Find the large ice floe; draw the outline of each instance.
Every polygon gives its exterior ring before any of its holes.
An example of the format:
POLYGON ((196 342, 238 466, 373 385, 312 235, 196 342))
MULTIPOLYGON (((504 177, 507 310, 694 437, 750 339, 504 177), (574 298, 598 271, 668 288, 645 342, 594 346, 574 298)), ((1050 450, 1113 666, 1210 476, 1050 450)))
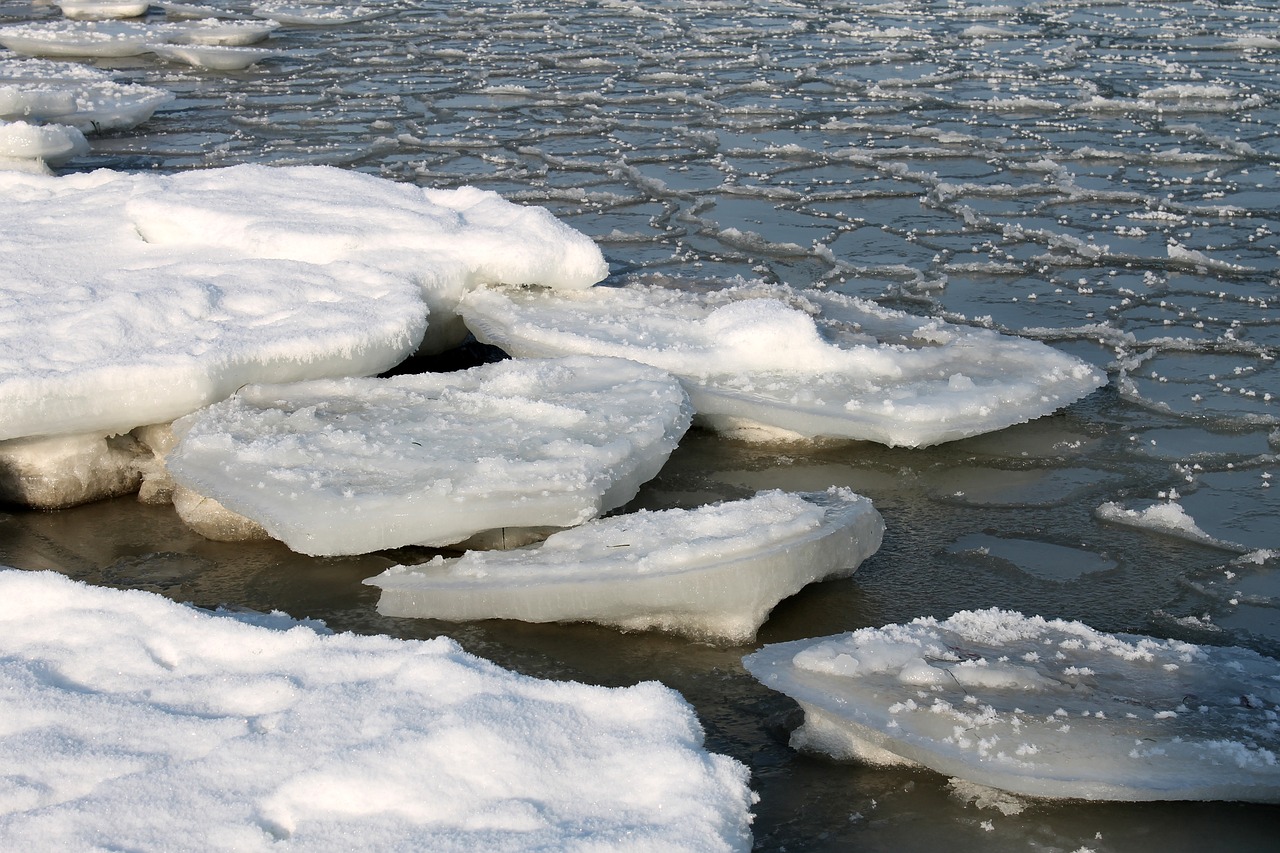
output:
POLYGON ((1096 389, 1105 378, 1088 365, 1044 344, 885 309, 865 300, 826 291, 745 283, 720 289, 637 284, 564 294, 529 288, 488 288, 470 293, 458 307, 475 336, 520 358, 585 353, 629 358, 663 368, 682 378, 702 423, 747 437, 827 437, 870 440, 893 446, 926 446, 995 430, 1049 413, 1096 389))
POLYGON ((1102 633, 1082 624, 994 610, 960 612, 943 621, 930 618, 837 636, 770 645, 744 659, 746 668, 765 685, 795 699, 805 711, 804 723, 792 736, 792 746, 880 764, 918 764, 952 776, 1025 795, 1096 800, 1226 800, 1280 802, 1280 662, 1243 648, 1216 648, 1134 635, 1102 633))
POLYGON ((22 55, 49 57, 88 57, 105 58, 134 56, 148 52, 148 45, 158 43, 178 43, 238 46, 256 43, 265 39, 280 25, 276 21, 206 20, 165 23, 147 23, 113 20, 87 21, 83 19, 14 24, 0 28, 0 45, 22 55))
POLYGON ((508 618, 533 622, 592 621, 629 629, 658 629, 712 641, 749 642, 775 605, 811 582, 849 575, 880 546, 884 523, 870 501, 843 488, 821 493, 762 492, 753 498, 710 505, 691 510, 642 511, 594 521, 554 534, 536 546, 505 551, 469 551, 458 559, 435 558, 423 565, 395 567, 364 582, 382 588, 379 611, 387 615, 452 619, 508 618))
POLYGON ((695 712, 677 693, 653 681, 619 689, 546 681, 513 673, 466 653, 453 640, 410 641, 335 633, 276 614, 216 614, 180 605, 150 593, 89 587, 51 572, 0 571, 0 779, 0 846, 7 850, 75 849, 188 850, 602 850, 745 851, 751 848, 748 769, 730 758, 707 752, 695 712))
MULTIPOLYGON (((432 191, 333 168, 242 166, 164 176, 103 171, 59 177, 0 172, 0 250, 7 262, 0 289, 0 460, 8 439, 77 435, 97 441, 148 424, 165 423, 225 397, 244 384, 367 375, 388 369, 419 349, 440 348, 457 341, 461 325, 451 309, 466 288, 489 281, 538 282, 586 288, 608 271, 596 245, 540 209, 520 207, 481 190, 432 191)), ((53 465, 39 487, 58 506, 94 498, 76 485, 65 500, 57 497, 59 470, 53 465)), ((0 471, 0 497, 27 503, 26 487, 0 471)), ((27 442, 22 449, 27 470, 38 471, 39 449, 27 442)), ((65 453, 59 438, 50 460, 65 453)))
POLYGON ((644 482, 656 475, 691 423, 691 409, 678 381, 660 370, 619 359, 575 357, 562 359, 506 361, 457 372, 246 387, 230 398, 174 423, 178 443, 165 460, 176 483, 200 498, 174 497, 179 512, 196 530, 215 538, 241 538, 238 531, 225 531, 216 505, 252 520, 295 551, 315 555, 355 554, 413 544, 446 546, 490 529, 577 525, 630 500, 644 482))

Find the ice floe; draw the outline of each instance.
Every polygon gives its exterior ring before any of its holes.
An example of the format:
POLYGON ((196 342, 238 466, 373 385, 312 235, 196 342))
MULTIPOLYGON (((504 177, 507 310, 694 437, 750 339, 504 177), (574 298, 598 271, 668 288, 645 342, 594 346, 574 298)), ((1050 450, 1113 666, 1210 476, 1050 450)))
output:
POLYGON ((113 19, 138 17, 144 14, 150 6, 149 0, 59 0, 55 3, 65 18, 73 20, 84 20, 97 21, 113 19))
POLYGON ((74 157, 89 153, 89 145, 83 134, 75 128, 63 125, 37 125, 22 121, 7 121, 0 119, 0 164, 6 160, 29 161, 42 161, 51 165, 56 165, 74 157))
POLYGON ((216 614, 180 605, 150 593, 89 587, 51 572, 0 571, 0 747, 0 777, 7 781, 0 803, 0 845, 8 849, 323 849, 418 850, 641 849, 688 851, 750 850, 752 794, 743 764, 705 749, 703 731, 692 709, 677 693, 655 682, 608 688, 520 676, 467 653, 451 640, 408 641, 325 631, 276 614, 216 614))
POLYGON ((270 57, 282 55, 280 51, 264 48, 243 47, 197 44, 147 44, 148 51, 162 58, 182 62, 195 67, 223 71, 242 70, 270 57))
POLYGON ((973 782, 1026 795, 1097 800, 1230 800, 1280 803, 1280 662, 1247 649, 1206 647, 1173 640, 1099 632, 1083 624, 993 609, 960 612, 941 622, 931 617, 837 636, 770 645, 744 659, 745 666, 762 683, 795 699, 805 711, 804 725, 793 733, 792 746, 875 763, 920 765, 973 782))
POLYGON ((849 575, 880 546, 884 523, 868 499, 841 488, 822 493, 763 492, 749 499, 719 503, 690 510, 644 511, 597 520, 554 534, 538 545, 506 551, 469 551, 458 559, 435 558, 424 565, 394 567, 365 583, 382 588, 379 611, 387 615, 461 620, 503 617, 533 622, 590 621, 636 630, 657 629, 716 641, 749 642, 775 605, 811 582, 849 575))
POLYGON ((476 337, 519 357, 588 353, 629 358, 664 368, 683 379, 701 421, 717 429, 742 433, 861 439, 892 445, 926 446, 995 430, 1052 412, 1097 388, 1105 378, 1086 363, 1041 343, 885 309, 870 302, 832 292, 746 283, 717 290, 648 285, 597 288, 576 293, 553 293, 537 289, 485 288, 468 293, 458 308, 476 337))
POLYGON ((0 59, 0 119, 20 119, 37 123, 52 122, 73 127, 84 133, 129 129, 151 118, 156 110, 174 100, 174 94, 158 88, 136 84, 115 82, 108 72, 75 63, 36 59, 0 59))
POLYGON ((378 17, 386 13, 385 9, 372 6, 340 4, 321 2, 298 2, 294 0, 269 0, 254 5, 253 14, 257 17, 268 19, 276 22, 298 26, 327 26, 344 24, 367 20, 378 17))
POLYGON ((604 269, 596 246, 540 209, 523 208, 479 190, 431 191, 331 168, 243 166, 167 176, 100 172, 55 178, 16 174, 0 174, 0 241, 9 266, 1 288, 7 309, 0 317, 0 387, 9 403, 0 414, 0 438, 114 431, 168 421, 227 396, 243 384, 378 373, 394 365, 420 346, 428 303, 441 305, 473 283, 505 279, 585 286, 604 269))
MULTIPOLYGON (((690 424, 691 409, 678 381, 662 371, 620 359, 574 357, 563 359, 507 361, 458 372, 245 387, 234 396, 174 423, 179 442, 165 461, 176 483, 252 521, 297 552, 315 555, 355 554, 413 544, 447 545, 497 527, 574 526, 629 501, 644 482, 656 475, 690 424)), ((198 513, 183 516, 195 529, 205 532, 198 513)))
POLYGON ((159 23, 113 20, 60 20, 0 26, 0 44, 18 54, 41 57, 84 57, 107 58, 135 56, 147 52, 147 45, 165 42, 239 46, 255 43, 266 38, 281 25, 274 21, 204 19, 195 21, 159 23))

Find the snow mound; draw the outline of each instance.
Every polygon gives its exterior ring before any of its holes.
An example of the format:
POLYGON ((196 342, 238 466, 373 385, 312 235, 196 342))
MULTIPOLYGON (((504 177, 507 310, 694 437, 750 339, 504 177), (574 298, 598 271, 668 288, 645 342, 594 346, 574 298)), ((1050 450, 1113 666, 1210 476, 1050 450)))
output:
POLYGON ((253 521, 297 552, 315 555, 355 554, 413 544, 446 545, 496 527, 573 526, 629 501, 644 482, 656 475, 690 424, 691 410, 679 383, 664 372, 623 360, 580 357, 491 364, 453 373, 246 387, 233 397, 174 423, 179 442, 165 461, 176 483, 253 521))
POLYGON ((562 293, 531 289, 478 289, 465 296, 458 309, 476 337, 521 358, 579 353, 625 357, 660 367, 682 378, 701 421, 724 432, 758 428, 809 438, 821 436, 875 441, 890 445, 925 446, 996 430, 1050 413, 1099 387, 1105 378, 1083 362, 1040 343, 887 310, 867 301, 834 293, 759 284, 742 284, 717 290, 697 290, 651 285, 562 293))
POLYGON ((261 616, 213 615, 146 593, 88 587, 55 574, 0 570, 0 768, 6 795, 0 799, 0 846, 6 849, 263 850, 525 850, 622 849, 748 851, 751 793, 745 766, 704 749, 702 728, 689 705, 674 691, 652 682, 619 689, 540 680, 513 673, 466 653, 453 640, 404 641, 378 636, 322 633, 304 625, 272 630, 261 616))
POLYGON ((1242 648, 1216 648, 1134 635, 1101 633, 1083 624, 995 610, 959 612, 943 622, 930 618, 837 636, 771 645, 743 659, 745 667, 765 685, 793 697, 805 711, 805 724, 792 735, 792 746, 878 763, 918 764, 972 782, 1025 795, 1096 800, 1232 800, 1280 803, 1280 662, 1242 648))
POLYGON ((470 551, 455 560, 438 557, 421 566, 398 566, 364 582, 383 589, 378 611, 386 615, 448 619, 510 618, 533 622, 592 621, 629 629, 658 629, 714 641, 749 642, 777 602, 812 582, 849 575, 879 547, 885 525, 870 501, 843 488, 821 493, 763 492, 752 498, 686 510, 644 511, 597 520, 554 534, 537 546, 506 551, 470 551))

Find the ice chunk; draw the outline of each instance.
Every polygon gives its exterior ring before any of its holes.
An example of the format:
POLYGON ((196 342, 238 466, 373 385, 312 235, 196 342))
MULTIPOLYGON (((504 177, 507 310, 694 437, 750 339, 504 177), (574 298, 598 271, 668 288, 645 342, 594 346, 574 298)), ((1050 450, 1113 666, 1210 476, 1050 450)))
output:
POLYGON ((174 424, 179 441, 166 460, 176 482, 256 522, 295 551, 316 555, 354 554, 412 544, 445 545, 495 527, 574 526, 632 499, 641 484, 657 473, 689 426, 691 409, 678 381, 662 371, 624 360, 578 357, 490 364, 454 373, 245 387, 233 397, 174 424))
POLYGON ((519 357, 586 353, 630 358, 664 368, 684 380, 700 420, 717 429, 735 431, 755 426, 805 437, 822 436, 870 440, 890 445, 925 446, 999 429, 1049 413, 1102 385, 1104 377, 1083 362, 1040 343, 884 309, 869 302, 835 293, 758 284, 742 284, 717 290, 697 290, 651 285, 556 294, 534 289, 488 288, 469 293, 458 307, 476 337, 519 357))
POLYGON ((170 176, 162 193, 141 194, 130 202, 126 212, 148 243, 169 246, 201 245, 258 256, 324 263, 336 260, 358 261, 418 281, 433 318, 423 349, 435 352, 458 344, 466 333, 455 313, 458 298, 469 288, 488 283, 537 284, 555 288, 588 288, 606 276, 609 270, 598 247, 584 235, 559 222, 544 209, 510 204, 495 193, 468 187, 448 191, 421 188, 344 170, 313 167, 277 168, 242 166, 224 170, 201 170, 170 176))
POLYGON ((426 326, 424 295, 446 306, 476 281, 540 281, 586 287, 607 270, 598 249, 586 237, 559 223, 544 210, 520 207, 480 190, 430 191, 336 169, 245 166, 164 176, 103 171, 57 178, 0 173, 0 251, 8 262, 0 291, 0 391, 0 439, 53 434, 125 432, 139 425, 166 422, 226 396, 245 383, 373 374, 393 366, 419 347, 426 326))
POLYGON ((352 23, 375 18, 387 13, 384 9, 372 6, 339 4, 318 2, 295 2, 295 0, 269 0, 254 5, 253 14, 258 17, 272 20, 284 24, 307 26, 325 26, 352 23))
POLYGON ((122 57, 137 55, 143 52, 145 43, 158 39, 161 26, 121 21, 77 21, 63 20, 18 24, 0 27, 0 44, 16 53, 32 56, 122 57))
POLYGON ((473 657, 448 638, 419 641, 265 626, 286 621, 283 615, 213 615, 148 593, 88 587, 55 574, 0 570, 0 780, 0 846, 10 850, 164 849, 479 850, 651 849, 681 851, 748 851, 753 797, 744 765, 705 749, 703 731, 692 709, 676 692, 653 682, 618 689, 533 679, 473 657))
POLYGON ((383 589, 378 611, 387 615, 450 619, 508 618, 534 622, 593 621, 629 629, 658 629, 716 641, 749 642, 777 602, 812 582, 849 575, 879 547, 885 525, 870 501, 843 488, 821 493, 762 492, 751 499, 721 503, 690 510, 645 511, 598 520, 553 534, 538 546, 499 552, 470 551, 458 559, 437 558, 422 566, 397 566, 365 582, 383 589))
POLYGON ((149 0, 57 0, 56 4, 65 18, 73 20, 86 20, 95 21, 143 16, 150 5, 149 0))
POLYGON ((38 126, 24 121, 0 121, 0 159, 29 160, 43 161, 52 165, 57 165, 69 159, 89 153, 89 146, 82 133, 74 127, 59 125, 38 126))
POLYGON ((1243 648, 1217 648, 1135 635, 1102 633, 1083 624, 994 610, 959 612, 943 622, 930 618, 837 636, 770 645, 744 659, 745 667, 765 685, 793 697, 805 710, 805 724, 793 734, 792 745, 870 761, 917 764, 973 782, 1025 795, 1098 800, 1228 800, 1280 802, 1280 712, 1280 662, 1243 648))
POLYGON ((83 133, 128 129, 148 120, 158 108, 174 100, 172 93, 154 87, 115 82, 107 72, 73 63, 33 59, 0 59, 0 118, 20 118, 35 122, 53 121, 74 127, 83 133))
POLYGON ((261 48, 192 44, 148 44, 147 51, 166 59, 180 61, 192 66, 214 70, 241 70, 249 67, 266 58, 282 55, 280 51, 261 48))
POLYGON ((88 434, 0 442, 0 500, 42 509, 59 509, 95 500, 131 493, 138 489, 142 478, 140 463, 147 453, 131 436, 107 436, 88 434))

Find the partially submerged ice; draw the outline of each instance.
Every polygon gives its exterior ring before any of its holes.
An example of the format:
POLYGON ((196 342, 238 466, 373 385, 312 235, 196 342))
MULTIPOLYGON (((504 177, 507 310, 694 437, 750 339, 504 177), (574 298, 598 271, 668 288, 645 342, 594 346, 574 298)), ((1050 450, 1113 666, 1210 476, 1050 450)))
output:
MULTIPOLYGON (((0 172, 0 252, 7 260, 0 290, 0 444, 9 439, 80 435, 100 441, 143 425, 165 423, 228 396, 244 384, 378 374, 422 348, 424 336, 442 346, 457 338, 451 306, 468 286, 491 281, 537 282, 586 288, 607 271, 599 251, 586 237, 554 220, 545 210, 520 207, 481 190, 432 191, 331 168, 241 166, 165 176, 102 171, 65 177, 0 172)), ((46 479, 56 480, 61 449, 54 449, 46 479)), ((66 504, 89 498, 71 483, 66 504)), ((28 472, 36 457, 32 446, 22 449, 28 472)))
POLYGON ((69 126, 83 133, 129 129, 150 119, 157 109, 173 101, 176 96, 162 89, 137 84, 115 82, 108 72, 75 63, 38 59, 0 59, 0 119, 31 122, 36 124, 53 123, 69 126))
POLYGON ((748 670, 766 686, 794 698, 806 712, 803 726, 792 735, 792 746, 875 763, 921 765, 951 776, 1024 795, 1095 800, 1230 800, 1280 803, 1280 662, 1242 648, 1216 648, 1134 635, 1102 633, 1082 624, 995 610, 959 612, 943 622, 930 618, 837 636, 770 645, 743 659, 748 670))
POLYGON ((870 302, 832 292, 748 283, 717 289, 638 285, 559 294, 530 288, 481 288, 466 295, 458 308, 475 336, 520 358, 583 353, 630 358, 666 369, 682 379, 702 423, 747 437, 826 437, 869 440, 893 446, 926 446, 992 431, 1048 414, 1099 387, 1106 379, 1089 365, 1041 343, 885 309, 870 302))
POLYGON ((599 850, 749 851, 752 795, 744 765, 705 749, 703 730, 693 710, 678 694, 654 681, 616 689, 530 678, 470 655, 448 638, 419 641, 326 632, 275 614, 215 614, 175 603, 150 593, 90 587, 50 572, 0 571, 0 767, 0 846, 5 849, 258 850, 599 850))
MULTIPOLYGON (((497 527, 574 526, 629 501, 644 482, 656 475, 690 425, 691 409, 679 383, 665 372, 624 360, 578 357, 564 359, 507 361, 457 372, 246 387, 231 398, 174 423, 179 441, 165 461, 177 485, 251 520, 295 551, 313 555, 355 554, 408 545, 448 545, 497 527)), ((237 538, 222 531, 224 514, 206 522, 199 501, 174 502, 194 529, 217 538, 237 538)))
POLYGON ((657 629, 720 642, 749 642, 775 605, 809 583, 852 574, 860 563, 879 548, 885 525, 869 500, 845 489, 834 488, 824 493, 763 492, 752 498, 686 510, 642 511, 593 521, 554 534, 536 546, 505 551, 469 551, 458 559, 435 558, 424 565, 395 567, 364 582, 382 589, 378 610, 385 615, 456 620, 506 618, 533 622, 591 621, 628 629, 657 629))

